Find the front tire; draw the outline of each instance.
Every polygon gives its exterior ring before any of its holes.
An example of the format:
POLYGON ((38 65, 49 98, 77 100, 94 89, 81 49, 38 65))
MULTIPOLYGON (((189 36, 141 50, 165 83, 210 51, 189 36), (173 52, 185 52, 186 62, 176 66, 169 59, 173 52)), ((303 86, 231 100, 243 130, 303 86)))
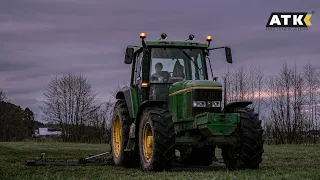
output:
POLYGON ((233 147, 233 146, 222 147, 222 155, 226 166, 229 170, 246 169, 258 169, 262 160, 262 155, 264 151, 263 146, 264 142, 263 137, 263 130, 261 124, 261 120, 258 119, 258 114, 254 113, 253 109, 248 108, 244 108, 236 111, 235 113, 240 113, 241 122, 239 127, 240 139, 240 146, 233 147))
POLYGON ((128 109, 125 100, 118 100, 115 105, 114 110, 112 126, 111 131, 111 141, 112 157, 115 165, 117 166, 132 167, 135 158, 135 154, 128 154, 130 153, 124 151, 127 145, 129 139, 130 119, 128 109))
POLYGON ((172 117, 167 109, 163 107, 154 107, 150 108, 146 108, 143 112, 139 126, 139 142, 140 162, 142 170, 147 171, 156 171, 169 170, 172 168, 175 155, 175 138, 174 125, 171 118, 172 117))

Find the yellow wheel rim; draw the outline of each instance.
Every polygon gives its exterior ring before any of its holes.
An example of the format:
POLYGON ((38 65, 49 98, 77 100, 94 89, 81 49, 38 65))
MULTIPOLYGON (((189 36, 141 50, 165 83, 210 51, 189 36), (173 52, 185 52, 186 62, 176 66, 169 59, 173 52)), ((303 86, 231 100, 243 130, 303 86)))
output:
POLYGON ((113 127, 113 141, 114 155, 115 153, 116 157, 119 157, 120 153, 121 145, 121 129, 120 120, 119 116, 116 116, 113 127))
POLYGON ((152 132, 150 124, 149 125, 148 123, 144 125, 143 132, 143 148, 144 158, 146 162, 150 162, 152 157, 153 139, 152 132))

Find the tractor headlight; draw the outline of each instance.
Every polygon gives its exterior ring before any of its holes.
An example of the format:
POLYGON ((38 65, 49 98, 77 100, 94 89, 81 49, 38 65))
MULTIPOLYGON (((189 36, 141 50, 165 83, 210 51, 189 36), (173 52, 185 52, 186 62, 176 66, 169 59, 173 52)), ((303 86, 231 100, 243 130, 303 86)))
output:
POLYGON ((219 101, 212 101, 212 107, 221 107, 221 102, 219 101))
POLYGON ((221 107, 221 102, 219 101, 193 101, 193 107, 221 107))
POLYGON ((206 102, 204 101, 193 101, 193 107, 206 107, 206 102))

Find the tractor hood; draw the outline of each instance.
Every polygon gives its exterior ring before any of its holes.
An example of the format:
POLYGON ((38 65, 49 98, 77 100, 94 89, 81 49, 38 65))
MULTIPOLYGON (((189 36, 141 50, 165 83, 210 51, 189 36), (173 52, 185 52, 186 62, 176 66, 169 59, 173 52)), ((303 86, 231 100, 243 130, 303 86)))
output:
POLYGON ((189 88, 198 87, 222 87, 222 84, 220 82, 209 80, 184 80, 186 81, 182 81, 174 83, 170 86, 169 90, 169 94, 172 93, 189 88))

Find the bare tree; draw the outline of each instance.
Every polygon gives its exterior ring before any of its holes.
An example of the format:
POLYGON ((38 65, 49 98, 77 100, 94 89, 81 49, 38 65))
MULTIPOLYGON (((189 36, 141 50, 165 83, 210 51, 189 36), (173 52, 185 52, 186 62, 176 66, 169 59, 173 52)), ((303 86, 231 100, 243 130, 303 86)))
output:
POLYGON ((303 78, 301 74, 297 72, 297 68, 295 64, 295 67, 293 77, 293 89, 294 87, 293 95, 294 97, 293 104, 294 118, 293 116, 292 138, 294 139, 295 143, 300 143, 302 139, 302 134, 299 132, 303 132, 303 124, 302 111, 303 101, 304 101, 302 92, 303 88, 303 82, 304 84, 303 78))
POLYGON ((92 113, 99 108, 95 101, 96 94, 93 91, 91 85, 83 75, 69 74, 63 76, 59 78, 56 75, 48 85, 44 94, 45 99, 41 108, 43 112, 45 120, 57 123, 62 127, 64 137, 69 140, 78 140, 83 132, 83 128, 89 121, 92 117, 92 113))
POLYGON ((225 73, 222 77, 225 86, 227 86, 227 98, 228 102, 243 100, 253 101, 253 107, 259 114, 262 119, 268 138, 274 138, 276 144, 293 143, 301 143, 310 139, 311 138, 305 137, 307 132, 309 133, 309 137, 313 136, 313 143, 317 143, 319 139, 319 132, 318 128, 319 124, 319 119, 320 111, 318 114, 317 109, 319 101, 320 81, 320 73, 317 68, 316 68, 310 64, 306 65, 303 72, 298 72, 297 67, 291 67, 285 62, 283 66, 278 74, 270 76, 270 78, 265 78, 261 68, 252 67, 246 68, 243 66, 239 67, 234 71, 225 73))
POLYGON ((237 71, 231 72, 229 71, 222 75, 223 83, 226 89, 226 94, 228 104, 230 102, 241 100, 242 100, 246 99, 246 90, 248 86, 246 82, 246 71, 243 65, 240 67, 235 70, 237 71))
POLYGON ((248 82, 248 72, 245 68, 244 66, 240 66, 236 71, 233 76, 235 80, 233 84, 235 85, 236 100, 246 100, 248 95, 249 87, 250 89, 248 82))
POLYGON ((227 101, 229 102, 243 100, 253 101, 253 106, 258 113, 260 113, 261 109, 262 102, 261 95, 262 92, 264 87, 264 75, 261 69, 253 66, 249 68, 243 67, 245 66, 240 66, 240 67, 235 70, 237 71, 231 72, 229 71, 222 75, 223 82, 226 87, 227 101))
MULTIPOLYGON (((306 104, 308 108, 305 112, 307 113, 308 123, 307 131, 309 132, 307 136, 311 137, 311 132, 318 129, 317 127, 318 123, 318 119, 317 106, 319 99, 319 95, 317 91, 319 88, 319 75, 320 75, 316 68, 312 66, 313 65, 309 62, 304 68, 304 77, 306 81, 305 86, 307 99, 306 104)), ((314 144, 315 142, 315 135, 314 137, 314 144)))
POLYGON ((0 101, 6 101, 7 99, 6 93, 1 89, 0 90, 0 101))
POLYGON ((303 86, 304 82, 301 74, 297 72, 297 68, 290 67, 285 63, 279 74, 271 77, 268 82, 268 94, 270 97, 268 102, 268 106, 271 110, 271 114, 269 120, 271 119, 272 129, 275 140, 276 138, 276 143, 300 143, 302 140, 302 133, 304 124, 305 124, 303 116, 304 117, 302 109, 304 101, 303 90, 303 86))
POLYGON ((277 144, 284 143, 284 137, 282 133, 281 132, 283 131, 283 127, 281 122, 282 118, 280 113, 279 112, 279 108, 280 92, 277 82, 277 78, 276 76, 272 76, 267 80, 267 84, 268 88, 267 93, 269 97, 267 107, 269 107, 270 114, 268 118, 268 122, 266 122, 266 127, 270 127, 269 128, 272 133, 272 137, 275 138, 275 143, 277 144))
POLYGON ((230 92, 232 92, 231 87, 230 77, 230 73, 229 69, 227 73, 226 71, 226 73, 221 75, 223 82, 224 89, 222 90, 224 91, 222 95, 223 101, 222 101, 224 106, 233 100, 233 96, 232 98, 233 93, 230 92), (225 99, 226 101, 226 102, 224 101, 225 99))
POLYGON ((292 131, 292 123, 291 106, 292 105, 290 97, 290 91, 292 86, 292 82, 293 70, 285 63, 284 67, 283 68, 280 73, 279 86, 282 84, 283 92, 284 92, 281 107, 283 107, 282 116, 283 114, 283 119, 285 120, 284 125, 286 130, 287 140, 289 140, 291 144, 292 138, 291 139, 292 131))
POLYGON ((94 133, 99 135, 98 136, 102 142, 109 142, 110 138, 111 130, 112 115, 113 109, 113 105, 114 103, 110 100, 101 104, 101 106, 93 113, 93 117, 91 118, 90 125, 98 130, 98 131, 94 133))
POLYGON ((250 69, 246 70, 248 72, 247 76, 249 76, 245 79, 247 79, 246 83, 248 87, 246 98, 248 100, 252 101, 253 103, 253 107, 258 114, 261 114, 261 107, 263 103, 263 100, 261 94, 263 90, 264 86, 264 73, 263 73, 261 68, 259 67, 251 66, 250 69))

